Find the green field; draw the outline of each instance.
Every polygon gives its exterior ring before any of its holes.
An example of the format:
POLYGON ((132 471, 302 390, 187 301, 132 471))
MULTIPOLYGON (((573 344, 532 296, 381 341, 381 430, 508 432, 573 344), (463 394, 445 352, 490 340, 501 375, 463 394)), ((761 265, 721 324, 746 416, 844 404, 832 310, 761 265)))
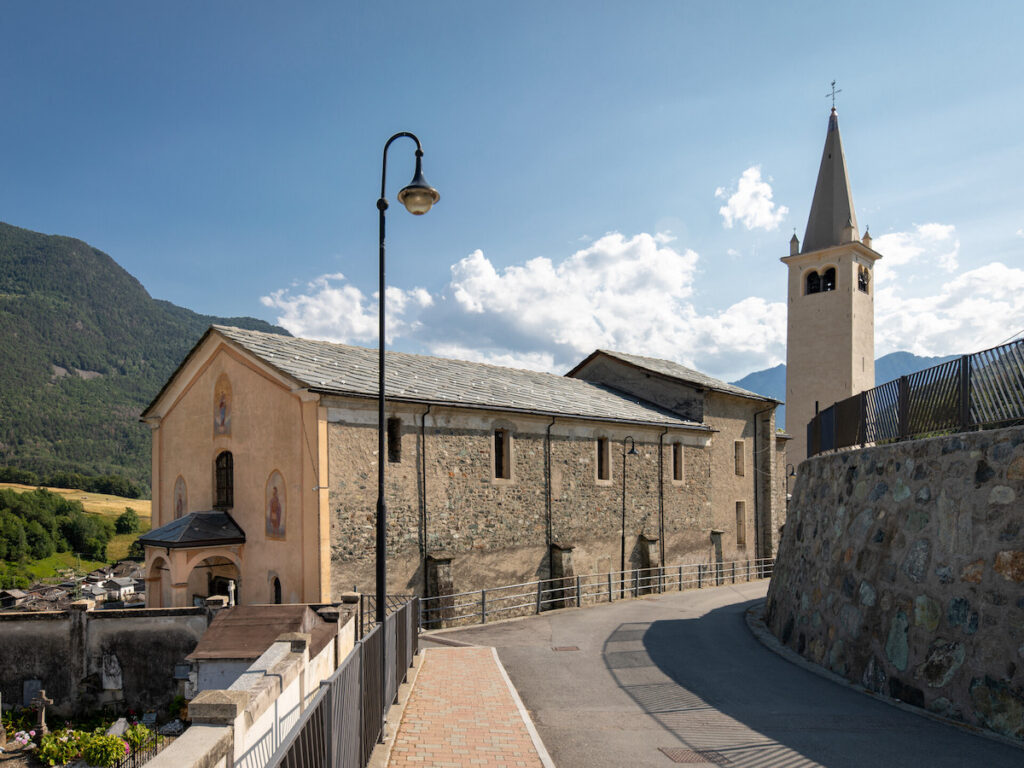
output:
MULTIPOLYGON (((70 489, 46 488, 50 492, 81 503, 85 513, 115 519, 130 506, 140 518, 140 529, 137 533, 125 534, 115 534, 106 547, 108 563, 84 559, 70 552, 58 553, 44 559, 28 561, 19 565, 32 574, 35 579, 46 580, 59 578, 63 570, 72 569, 80 573, 86 573, 126 558, 131 544, 142 534, 151 529, 151 501, 146 499, 134 499, 70 489)), ((35 490, 32 486, 9 483, 0 483, 0 487, 25 492, 35 490)))

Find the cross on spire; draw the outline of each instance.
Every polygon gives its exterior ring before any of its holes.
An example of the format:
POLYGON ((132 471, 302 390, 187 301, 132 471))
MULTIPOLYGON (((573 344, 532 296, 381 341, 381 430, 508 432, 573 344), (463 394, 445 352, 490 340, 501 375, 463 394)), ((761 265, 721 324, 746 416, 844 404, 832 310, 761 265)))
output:
POLYGON ((832 79, 831 84, 831 90, 830 94, 826 94, 826 98, 831 97, 832 101, 832 105, 833 111, 835 108, 835 98, 836 94, 842 92, 842 89, 835 89, 836 81, 832 79))

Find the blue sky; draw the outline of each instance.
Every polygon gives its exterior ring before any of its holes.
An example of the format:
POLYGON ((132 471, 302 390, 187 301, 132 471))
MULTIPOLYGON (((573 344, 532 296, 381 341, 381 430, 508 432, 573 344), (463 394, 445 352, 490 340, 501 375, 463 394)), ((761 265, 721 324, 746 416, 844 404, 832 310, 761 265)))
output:
POLYGON ((785 360, 785 256, 794 227, 802 238, 831 104, 825 96, 833 79, 859 223, 869 225, 883 259, 876 280, 876 350, 944 354, 993 346, 1024 327, 1023 67, 1019 49, 1024 9, 1019 3, 856 3, 840 8, 823 3, 563 2, 469 3, 5 2, 0 80, 6 103, 1 128, 0 220, 34 230, 78 237, 110 254, 157 297, 209 314, 260 316, 304 335, 375 345, 376 211, 382 145, 394 131, 413 130, 425 144, 424 172, 443 198, 427 216, 414 218, 396 205, 395 194, 413 175, 412 144, 398 141, 389 155, 388 275, 393 291, 391 344, 394 348, 562 371, 597 346, 668 357, 730 380, 785 360))

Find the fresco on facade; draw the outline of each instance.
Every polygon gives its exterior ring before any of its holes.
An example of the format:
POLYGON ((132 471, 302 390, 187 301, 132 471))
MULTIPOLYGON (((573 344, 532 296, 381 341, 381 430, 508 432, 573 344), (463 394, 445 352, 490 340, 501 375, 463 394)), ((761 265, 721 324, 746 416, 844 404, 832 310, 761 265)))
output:
POLYGON ((175 482, 173 496, 174 519, 178 519, 188 513, 187 487, 184 478, 179 475, 175 482))
POLYGON ((281 473, 275 470, 269 477, 266 488, 266 534, 269 539, 284 539, 286 532, 286 506, 285 485, 281 473))
POLYGON ((231 410, 232 406, 230 382, 225 374, 221 374, 216 383, 214 394, 214 435, 231 435, 231 410))

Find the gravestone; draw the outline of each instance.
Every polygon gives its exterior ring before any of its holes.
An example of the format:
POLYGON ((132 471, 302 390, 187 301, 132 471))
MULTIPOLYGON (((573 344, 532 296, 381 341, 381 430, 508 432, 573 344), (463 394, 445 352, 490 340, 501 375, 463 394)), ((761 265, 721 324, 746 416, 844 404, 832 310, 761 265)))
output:
POLYGON ((128 730, 128 724, 126 718, 122 717, 116 720, 106 731, 106 735, 109 735, 121 737, 128 730))
POLYGON ((144 713, 142 718, 142 722, 146 727, 151 729, 155 726, 157 715, 155 711, 153 712, 148 712, 144 713))
POLYGON ((104 690, 121 690, 123 686, 122 670, 118 658, 114 653, 103 654, 102 671, 102 685, 104 690))
POLYGON ((42 681, 37 679, 31 679, 23 681, 23 707, 31 707, 33 699, 37 698, 42 688, 42 681))
POLYGON ((40 689, 38 695, 32 700, 31 705, 38 708, 38 719, 36 729, 40 734, 45 735, 49 732, 45 719, 46 706, 53 704, 53 700, 47 697, 44 690, 40 689))

